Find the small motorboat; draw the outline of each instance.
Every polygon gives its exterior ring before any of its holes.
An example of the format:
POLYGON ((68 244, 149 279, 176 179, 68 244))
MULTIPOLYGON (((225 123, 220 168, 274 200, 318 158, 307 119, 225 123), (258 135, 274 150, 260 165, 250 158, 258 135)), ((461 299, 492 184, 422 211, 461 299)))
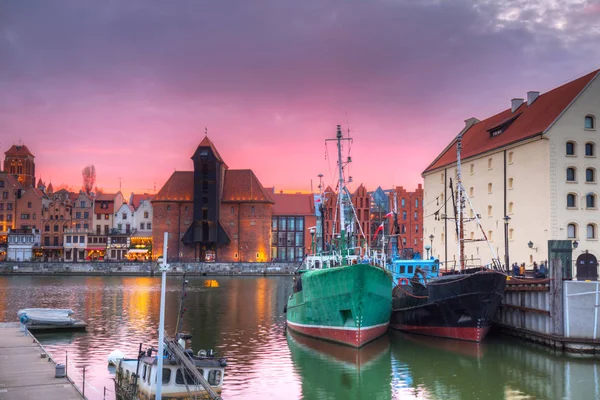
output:
POLYGON ((71 330, 86 329, 87 325, 84 321, 72 317, 74 314, 73 310, 69 309, 39 308, 26 308, 18 311, 17 315, 20 321, 28 330, 33 331, 64 330, 71 330))

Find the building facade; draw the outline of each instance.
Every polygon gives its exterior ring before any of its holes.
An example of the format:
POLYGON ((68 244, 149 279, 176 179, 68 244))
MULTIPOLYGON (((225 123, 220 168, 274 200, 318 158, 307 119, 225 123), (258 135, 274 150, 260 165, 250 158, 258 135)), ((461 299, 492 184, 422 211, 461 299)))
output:
MULTIPOLYGON (((468 119, 462 132, 462 170, 463 186, 475 210, 467 208, 464 214, 468 220, 480 217, 482 229, 491 245, 491 251, 485 242, 477 241, 482 235, 479 229, 470 222, 465 224, 465 253, 467 262, 486 264, 491 262, 492 252, 497 254, 503 264, 540 262, 548 260, 548 240, 569 240, 573 242, 573 262, 583 254, 591 254, 595 260, 600 254, 597 173, 600 163, 597 153, 598 138, 597 119, 600 114, 600 71, 595 71, 543 94, 533 91, 527 92, 527 99, 512 99, 510 108, 484 120, 468 119)), ((424 193, 425 213, 428 217, 424 218, 424 239, 433 236, 433 254, 450 265, 457 263, 458 236, 455 229, 450 179, 456 182, 456 138, 429 166, 423 173, 425 189, 424 193)))
POLYGON ((71 228, 71 202, 68 196, 64 197, 60 192, 56 197, 51 197, 49 201, 43 206, 41 213, 41 245, 40 250, 43 261, 60 261, 64 258, 63 247, 64 233, 71 228))
MULTIPOLYGON (((428 239, 423 237, 423 188, 420 183, 417 188, 411 192, 400 185, 388 192, 389 210, 397 210, 397 216, 399 232, 399 249, 406 249, 412 252, 417 252, 426 257, 423 253, 424 240, 429 243, 428 239)), ((393 227, 389 226, 388 232, 393 233, 393 227)))
POLYGON ((10 229, 8 233, 8 247, 6 260, 19 262, 26 261, 32 261, 34 257, 33 247, 39 246, 40 236, 39 230, 35 229, 10 229))
POLYGON ((50 200, 42 190, 32 187, 30 187, 21 191, 21 196, 17 200, 17 208, 19 211, 16 215, 16 227, 20 229, 41 229, 42 209, 48 206, 50 200))
POLYGON ((20 184, 26 189, 32 186, 35 186, 36 181, 35 178, 35 165, 34 156, 26 146, 21 144, 19 145, 13 145, 10 149, 5 152, 4 171, 8 174, 16 176, 20 184))
POLYGON ((302 193, 289 194, 280 192, 276 194, 273 190, 271 196, 274 202, 272 212, 271 239, 271 261, 302 261, 305 255, 316 250, 310 248, 313 244, 313 235, 316 235, 316 217, 314 199, 313 194, 300 194, 302 193))
POLYGON ((269 261, 273 201, 253 172, 249 170, 229 170, 209 137, 204 137, 192 157, 195 171, 178 171, 174 172, 152 201, 153 213, 152 230, 153 234, 154 258, 163 254, 164 232, 168 232, 169 260, 186 261, 223 261, 227 262, 246 261, 269 261))
POLYGON ((72 223, 71 228, 78 232, 91 232, 93 228, 94 204, 94 199, 83 192, 76 194, 71 192, 72 206, 72 223))
POLYGON ((22 187, 16 176, 8 174, 5 172, 0 172, 0 261, 5 260, 7 255, 8 237, 8 230, 16 228, 16 216, 18 212, 17 202, 22 191, 22 187))

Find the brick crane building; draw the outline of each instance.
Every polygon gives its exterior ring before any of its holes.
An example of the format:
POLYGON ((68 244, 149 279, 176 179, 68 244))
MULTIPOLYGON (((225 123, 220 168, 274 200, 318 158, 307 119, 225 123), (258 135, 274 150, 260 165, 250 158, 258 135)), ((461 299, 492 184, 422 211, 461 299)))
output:
POLYGON ((168 232, 169 261, 222 261, 226 262, 245 261, 269 261, 273 200, 252 171, 248 169, 238 170, 229 169, 210 139, 205 136, 192 156, 194 171, 175 171, 152 200, 153 212, 153 237, 154 259, 163 254, 164 232, 168 232))

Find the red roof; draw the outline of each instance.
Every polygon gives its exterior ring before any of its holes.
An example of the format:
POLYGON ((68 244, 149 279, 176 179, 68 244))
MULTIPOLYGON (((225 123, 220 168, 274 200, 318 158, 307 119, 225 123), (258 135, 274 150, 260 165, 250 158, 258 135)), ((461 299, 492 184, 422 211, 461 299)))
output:
POLYGON ((97 214, 109 214, 114 213, 114 205, 115 207, 114 201, 117 194, 103 194, 105 193, 97 195, 95 199, 94 206, 94 212, 97 214), (106 203, 107 208, 102 208, 102 203, 106 203))
POLYGON ((132 193, 130 197, 129 205, 130 203, 134 208, 136 210, 138 209, 140 205, 143 200, 151 200, 154 196, 147 193, 141 194, 136 194, 132 193))
POLYGON ((5 152, 5 155, 9 156, 29 156, 34 157, 34 156, 27 147, 28 146, 22 145, 13 145, 10 149, 5 152))
MULTIPOLYGON (((598 70, 565 84, 539 96, 529 107, 525 101, 514 113, 510 108, 486 119, 476 123, 463 133, 461 158, 466 158, 474 156, 524 140, 544 133, 579 94, 598 74, 600 70, 598 70), (513 122, 499 135, 492 137, 489 131, 514 118, 513 122)), ((450 144, 426 169, 423 174, 427 173, 438 168, 452 164, 456 161, 456 137, 450 144)))
POLYGON ((312 194, 298 194, 272 193, 271 196, 274 202, 272 213, 274 216, 279 215, 300 215, 304 216, 311 215, 315 215, 314 199, 312 194))
MULTIPOLYGON (((251 170, 226 170, 225 175, 223 192, 221 201, 228 202, 267 202, 272 203, 273 201, 260 182, 251 170)), ((194 171, 175 171, 165 184, 154 197, 152 202, 167 201, 193 201, 194 197, 193 177, 194 171)))
POLYGON ((5 182, 13 187, 13 189, 21 189, 23 188, 21 184, 18 180, 17 176, 8 174, 8 173, 0 171, 0 178, 4 178, 5 182))
POLYGON ((222 199, 223 202, 264 202, 273 203, 273 201, 252 170, 247 169, 245 170, 226 170, 225 175, 222 199))
POLYGON ((154 197, 153 202, 164 201, 193 201, 193 195, 194 191, 193 184, 193 171, 175 171, 161 189, 154 197))
POLYGON ((201 148, 205 147, 209 147, 212 151, 219 162, 223 163, 224 167, 228 168, 221 156, 212 142, 208 137, 209 136, 205 136, 205 137, 198 146, 194 154, 195 155, 198 151, 201 148))

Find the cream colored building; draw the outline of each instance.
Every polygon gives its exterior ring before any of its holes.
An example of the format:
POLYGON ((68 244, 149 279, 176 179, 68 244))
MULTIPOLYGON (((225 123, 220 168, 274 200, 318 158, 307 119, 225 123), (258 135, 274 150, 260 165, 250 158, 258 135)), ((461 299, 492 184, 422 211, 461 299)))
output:
MULTIPOLYGON (((573 253, 573 260, 586 251, 600 258, 598 195, 600 191, 598 185, 600 130, 597 125, 600 114, 600 69, 587 75, 545 93, 528 92, 525 99, 512 99, 510 108, 482 121, 470 117, 462 132, 462 181, 491 245, 503 264, 505 263, 505 236, 508 236, 509 264, 525 262, 530 269, 533 262, 548 261, 548 240, 570 240, 579 242, 573 253)), ((432 239, 433 255, 451 266, 456 260, 458 247, 450 182, 456 187, 456 139, 424 170, 424 239, 427 244, 432 239)), ((465 253, 468 264, 491 264, 492 252, 485 241, 469 241, 483 237, 474 220, 464 223, 465 253)), ((468 219, 474 216, 467 203, 464 216, 468 219)))

